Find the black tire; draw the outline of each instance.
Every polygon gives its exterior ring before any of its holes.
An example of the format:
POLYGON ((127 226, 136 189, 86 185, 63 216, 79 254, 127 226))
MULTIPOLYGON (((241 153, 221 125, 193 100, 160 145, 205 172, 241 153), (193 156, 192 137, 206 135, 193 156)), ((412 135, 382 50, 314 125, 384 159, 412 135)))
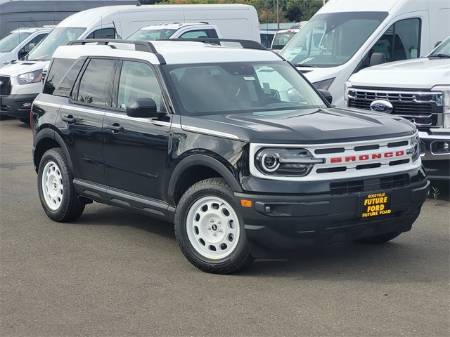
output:
POLYGON ((395 238, 401 234, 403 232, 393 232, 391 233, 386 233, 381 235, 370 237, 365 238, 357 240, 356 242, 360 243, 369 244, 383 244, 395 238))
POLYGON ((250 265, 253 259, 250 253, 250 247, 246 236, 243 219, 239 212, 239 208, 234 199, 232 191, 222 178, 211 178, 199 182, 190 187, 181 198, 178 204, 175 219, 175 235, 180 248, 185 257, 195 266, 201 270, 209 273, 222 274, 227 274, 234 273, 241 270, 250 265), (238 218, 240 231, 239 238, 235 247, 226 258, 218 259, 211 259, 203 255, 196 250, 192 244, 188 236, 186 223, 189 211, 195 202, 206 196, 210 196, 222 198, 232 207, 238 218))
POLYGON ((44 153, 39 164, 38 176, 37 181, 40 200, 43 208, 48 217, 55 221, 62 222, 67 222, 75 220, 80 217, 85 207, 85 203, 81 202, 75 191, 73 184, 73 176, 67 164, 67 161, 61 149, 59 148, 52 148, 44 153), (42 184, 42 179, 44 168, 51 161, 57 164, 61 174, 63 190, 61 203, 57 209, 51 209, 45 199, 42 184))

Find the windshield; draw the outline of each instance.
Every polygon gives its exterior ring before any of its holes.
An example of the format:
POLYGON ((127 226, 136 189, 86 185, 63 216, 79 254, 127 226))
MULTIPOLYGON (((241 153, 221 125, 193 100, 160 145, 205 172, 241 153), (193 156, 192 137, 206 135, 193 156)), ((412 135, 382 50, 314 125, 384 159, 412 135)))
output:
POLYGON ((326 107, 324 103, 311 86, 288 62, 278 62, 259 62, 251 63, 243 62, 208 64, 168 65, 163 67, 166 76, 174 89, 177 101, 181 102, 180 108, 183 114, 190 115, 201 115, 243 112, 250 111, 254 112, 275 111, 296 109, 326 107))
POLYGON ((436 48, 429 56, 430 57, 450 57, 450 37, 449 37, 436 48))
POLYGON ((291 31, 292 32, 287 32, 277 33, 274 38, 272 43, 272 47, 277 47, 280 49, 288 43, 291 38, 295 35, 295 32, 291 31))
POLYGON ((293 63, 300 66, 330 67, 340 65, 347 62, 381 23, 388 14, 385 12, 344 12, 340 13, 319 14, 314 16, 289 42, 281 52, 283 56, 293 63))
POLYGON ((17 46, 30 35, 32 34, 28 32, 12 32, 0 40, 0 52, 8 52, 12 50, 17 46))
POLYGON ((144 40, 148 41, 159 40, 164 40, 169 39, 172 34, 177 30, 173 29, 156 29, 152 30, 147 29, 143 30, 139 30, 128 37, 129 40, 144 40))
POLYGON ((76 40, 85 30, 85 28, 67 27, 57 27, 37 46, 28 54, 28 60, 50 60, 54 52, 59 46, 64 45, 71 41, 76 40))

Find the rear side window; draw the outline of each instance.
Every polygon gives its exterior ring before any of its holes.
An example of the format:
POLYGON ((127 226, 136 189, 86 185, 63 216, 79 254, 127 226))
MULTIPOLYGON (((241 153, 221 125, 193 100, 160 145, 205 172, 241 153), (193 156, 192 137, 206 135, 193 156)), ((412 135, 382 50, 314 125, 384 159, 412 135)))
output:
POLYGON ((73 86, 80 70, 85 60, 67 59, 57 58, 53 60, 53 61, 48 73, 44 86, 43 92, 47 94, 56 95, 58 96, 69 97, 73 86))
POLYGON ((107 107, 111 105, 112 95, 112 86, 115 69, 115 61, 106 59, 91 59, 84 72, 80 81, 77 99, 80 103, 89 104, 101 107, 107 107))

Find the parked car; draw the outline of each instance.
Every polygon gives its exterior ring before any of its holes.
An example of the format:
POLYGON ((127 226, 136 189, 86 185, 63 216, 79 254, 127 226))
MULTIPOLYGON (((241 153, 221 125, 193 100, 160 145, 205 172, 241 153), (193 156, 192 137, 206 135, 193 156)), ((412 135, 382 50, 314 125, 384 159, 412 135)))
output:
POLYGON ((278 50, 282 49, 294 35, 300 31, 300 29, 296 29, 293 28, 285 30, 280 30, 275 33, 271 46, 271 49, 278 50))
POLYGON ((252 6, 237 4, 233 5, 164 5, 114 6, 94 8, 74 14, 59 23, 48 37, 37 47, 31 51, 26 61, 6 66, 0 69, 0 77, 3 78, 0 85, 0 91, 4 101, 9 103, 5 105, 7 114, 28 122, 31 103, 42 89, 42 74, 48 66, 53 53, 58 47, 74 40, 85 39, 113 39, 117 37, 126 37, 142 27, 151 24, 177 22, 189 22, 201 20, 206 20, 217 25, 224 36, 235 33, 246 39, 259 41, 259 24, 256 9, 252 6))
POLYGON ((204 271, 216 273, 231 273, 246 267, 252 261, 254 242, 263 247, 287 248, 309 243, 351 240, 382 244, 411 229, 426 198, 429 183, 422 169, 417 131, 414 125, 406 120, 380 113, 370 114, 331 107, 321 94, 287 61, 257 43, 237 42, 250 49, 180 40, 145 42, 137 42, 133 51, 130 42, 100 41, 95 46, 87 40, 58 48, 54 55, 42 92, 32 106, 33 159, 38 175, 38 190, 43 209, 51 219, 62 222, 76 220, 82 213, 86 204, 94 201, 128 208, 175 223, 176 238, 183 253, 190 262, 204 271))
POLYGON ((344 97, 344 91, 345 83, 352 74, 364 68, 382 63, 415 58, 428 55, 437 43, 450 34, 450 6, 448 0, 363 0, 330 0, 314 15, 301 31, 292 38, 281 52, 283 56, 296 65, 317 88, 329 90, 334 99, 334 104, 338 106, 345 106, 344 97))
MULTIPOLYGON (((208 38, 220 38, 222 37, 219 30, 216 25, 211 24, 204 22, 200 22, 196 23, 177 23, 158 25, 147 26, 140 29, 126 38, 129 40, 139 40, 150 41, 172 39, 185 39, 208 38)), ((235 38, 238 36, 228 36, 228 38, 235 38)))
POLYGON ((415 123, 419 131, 419 135, 422 141, 423 163, 429 178, 436 180, 445 180, 450 181, 450 36, 426 57, 412 60, 389 63, 368 68, 353 75, 347 84, 347 106, 356 108, 379 111, 406 118, 415 123))
POLYGON ((53 28, 51 25, 38 28, 21 28, 14 30, 0 40, 0 68, 13 61, 23 60, 26 55, 42 40, 50 33, 53 28))
POLYGON ((260 30, 260 36, 261 44, 266 48, 271 48, 271 45, 276 31, 270 30, 260 30))

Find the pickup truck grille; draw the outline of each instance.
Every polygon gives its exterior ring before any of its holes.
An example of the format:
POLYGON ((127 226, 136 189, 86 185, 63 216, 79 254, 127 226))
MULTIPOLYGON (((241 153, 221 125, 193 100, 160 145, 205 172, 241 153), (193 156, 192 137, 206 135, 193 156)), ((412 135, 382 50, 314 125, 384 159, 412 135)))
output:
POLYGON ((349 88, 348 93, 348 106, 361 109, 370 110, 370 104, 376 100, 385 100, 390 102, 393 106, 392 114, 403 117, 415 123, 417 127, 422 129, 440 125, 441 118, 440 117, 443 110, 442 103, 442 94, 438 92, 420 91, 392 91, 388 89, 370 90, 361 88, 349 88))
POLYGON ((9 95, 11 91, 11 86, 10 77, 4 76, 0 76, 0 95, 5 96, 9 95))

